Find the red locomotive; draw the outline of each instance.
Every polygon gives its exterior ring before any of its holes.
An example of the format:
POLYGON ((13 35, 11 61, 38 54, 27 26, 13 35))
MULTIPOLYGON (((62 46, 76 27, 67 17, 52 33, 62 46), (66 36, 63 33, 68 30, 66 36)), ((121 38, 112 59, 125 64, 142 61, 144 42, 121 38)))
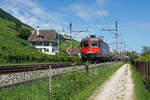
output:
POLYGON ((103 41, 102 39, 98 38, 94 35, 89 36, 91 37, 84 38, 81 42, 81 56, 83 61, 89 60, 96 61, 104 61, 109 60, 109 48, 108 44, 103 41))

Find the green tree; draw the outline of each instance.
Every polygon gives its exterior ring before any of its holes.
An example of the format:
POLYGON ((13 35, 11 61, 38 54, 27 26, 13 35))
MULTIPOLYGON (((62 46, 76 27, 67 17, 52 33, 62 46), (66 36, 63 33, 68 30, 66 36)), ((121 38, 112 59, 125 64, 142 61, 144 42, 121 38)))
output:
POLYGON ((16 31, 19 32, 21 31, 21 24, 20 23, 16 23, 15 28, 16 31))
POLYGON ((142 55, 146 55, 146 54, 150 53, 150 47, 148 47, 144 46, 142 50, 142 55))
POLYGON ((19 36, 22 40, 23 39, 27 40, 31 33, 30 29, 21 29, 19 36))

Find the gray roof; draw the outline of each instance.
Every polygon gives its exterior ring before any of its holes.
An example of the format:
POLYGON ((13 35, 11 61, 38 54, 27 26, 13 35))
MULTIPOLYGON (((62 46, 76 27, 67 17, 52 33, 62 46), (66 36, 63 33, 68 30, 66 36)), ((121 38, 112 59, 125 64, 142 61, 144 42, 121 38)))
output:
POLYGON ((32 34, 29 36, 28 41, 31 42, 52 42, 56 40, 58 33, 54 30, 39 30, 39 35, 37 35, 37 31, 36 31, 32 34))

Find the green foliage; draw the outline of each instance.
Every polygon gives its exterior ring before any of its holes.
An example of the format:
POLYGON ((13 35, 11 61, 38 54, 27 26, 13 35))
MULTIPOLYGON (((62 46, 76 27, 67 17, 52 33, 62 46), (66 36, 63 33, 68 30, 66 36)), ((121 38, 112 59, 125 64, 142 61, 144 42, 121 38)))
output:
POLYGON ((59 41, 61 45, 64 41, 64 39, 62 35, 60 33, 59 37, 59 41))
MULTIPOLYGON (((41 63, 62 62, 70 62, 73 60, 66 54, 66 50, 69 46, 69 45, 68 41, 66 46, 60 44, 60 51, 59 56, 52 56, 45 54, 41 52, 38 52, 35 48, 31 48, 29 47, 29 43, 26 41, 29 36, 31 32, 30 30, 33 29, 27 25, 26 25, 22 23, 17 19, 9 14, 5 12, 1 9, 0 10, 0 46, 0 63, 13 63, 34 62, 41 63)), ((73 41, 73 47, 78 45, 80 43, 76 41, 73 41)), ((76 61, 79 62, 79 61, 80 60, 76 61)))
POLYGON ((109 65, 105 66, 100 66, 96 68, 93 68, 89 70, 89 77, 86 76, 86 73, 82 70, 78 71, 75 69, 74 71, 70 72, 60 75, 52 77, 52 93, 50 96, 49 91, 49 78, 43 79, 39 79, 35 81, 26 83, 26 84, 10 87, 13 89, 5 90, 0 90, 0 99, 3 98, 5 98, 7 100, 20 100, 20 98, 23 100, 64 100, 87 100, 91 93, 93 93, 95 89, 99 87, 100 83, 101 84, 111 76, 113 72, 115 72, 121 65, 113 67, 109 67, 111 66, 109 65), (85 92, 82 92, 83 91, 85 92))
MULTIPOLYGON (((79 72, 75 70, 73 72, 69 72, 61 77, 61 79, 59 79, 60 81, 57 85, 53 85, 55 86, 51 89, 53 90, 51 99, 54 100, 69 100, 73 95, 78 93, 79 89, 82 89, 86 85, 88 84, 88 80, 87 82, 88 78, 84 75, 84 73, 80 71, 79 72)), ((58 82, 58 79, 57 80, 58 82)))
POLYGON ((135 99, 138 100, 149 100, 150 96, 150 92, 147 88, 146 90, 146 87, 143 82, 142 79, 138 73, 137 73, 135 68, 131 65, 131 67, 132 75, 135 86, 135 99))
MULTIPOLYGON (((60 41, 58 42, 60 42, 59 47, 60 51, 59 49, 59 54, 62 55, 67 55, 66 50, 68 48, 70 48, 70 40, 68 40, 64 39, 62 35, 60 33, 59 38, 60 41)), ((75 40, 72 40, 72 47, 80 47, 80 42, 75 40)))
POLYGON ((89 67, 90 63, 88 60, 85 62, 86 67, 89 67))
POLYGON ((99 68, 94 68, 93 71, 92 75, 91 73, 91 69, 89 72, 89 78, 91 79, 87 80, 91 82, 92 83, 88 83, 88 86, 86 86, 80 91, 79 91, 78 95, 74 95, 72 99, 70 100, 88 100, 91 95, 93 95, 93 94, 95 91, 96 90, 107 80, 108 80, 110 76, 120 68, 123 64, 118 64, 120 65, 107 65, 99 66, 99 68), (112 67, 109 66, 114 66, 112 67))
POLYGON ((150 47, 148 47, 144 46, 142 50, 142 55, 148 55, 146 54, 150 53, 150 47))
POLYGON ((136 59, 138 61, 143 61, 150 62, 150 53, 148 53, 136 59))
POLYGON ((131 54, 129 54, 129 61, 134 60, 140 57, 137 56, 132 54, 131 54))
POLYGON ((143 49, 142 56, 136 59, 138 61, 143 61, 150 62, 150 47, 143 47, 143 49))
POLYGON ((20 37, 22 39, 27 40, 31 33, 31 30, 29 29, 21 29, 20 34, 17 36, 20 37))
POLYGON ((77 63, 76 64, 81 62, 81 58, 78 56, 73 56, 72 60, 73 58, 73 63, 77 63))
MULTIPOLYGON (((18 38, 19 32, 15 30, 16 24, 12 22, 9 22, 1 18, 0 19, 0 51, 0 63, 15 63, 32 62, 36 62, 40 63, 40 62, 44 63, 53 62, 67 62, 71 61, 69 57, 67 56, 62 56, 64 55, 58 56, 52 56, 45 54, 44 54, 41 52, 39 52, 33 48, 30 48, 28 42, 22 39, 18 38)), ((21 33, 24 34, 27 32, 29 33, 29 29, 27 27, 23 26, 22 25, 22 30, 26 30, 25 31, 21 33)), ((25 35, 20 35, 23 36, 25 35)))
POLYGON ((16 23, 15 28, 15 29, 17 32, 21 32, 21 28, 22 28, 20 23, 16 23))

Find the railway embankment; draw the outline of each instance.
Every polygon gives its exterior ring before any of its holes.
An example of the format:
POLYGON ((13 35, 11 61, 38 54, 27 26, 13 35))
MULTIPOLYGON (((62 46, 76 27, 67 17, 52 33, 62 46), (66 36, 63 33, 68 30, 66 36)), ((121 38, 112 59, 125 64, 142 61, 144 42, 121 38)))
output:
MULTIPOLYGON (((51 66, 52 68, 50 71, 49 68, 44 68, 43 66, 43 70, 41 67, 41 70, 37 69, 38 70, 32 70, 35 69, 36 67, 35 65, 35 68, 32 68, 30 72, 29 68, 28 70, 21 70, 21 72, 17 71, 19 72, 13 72, 13 73, 9 70, 6 70, 6 72, 10 71, 8 72, 10 73, 6 73, 1 75, 0 76, 0 87, 3 87, 12 85, 25 82, 41 78, 49 77, 50 73, 52 76, 68 72, 73 70, 72 66, 58 66, 60 67, 56 66, 58 67, 54 66, 56 67, 51 66)), ((91 64, 89 67, 91 68, 96 67, 100 65, 101 65, 105 64, 103 63, 99 64, 91 64)), ((85 69, 85 66, 83 65, 79 65, 81 66, 76 66, 76 67, 78 70, 83 69, 85 69)), ((109 63, 104 63, 107 64, 111 64, 109 63)), ((18 67, 16 70, 19 70, 18 67)), ((15 70, 14 68, 13 71, 15 71, 15 70)), ((37 67, 39 67, 38 65, 37 67)), ((27 66, 26 67, 27 69, 27 66)), ((4 70, 3 71, 4 73, 4 70)))
POLYGON ((114 72, 121 66, 120 63, 103 63, 95 65, 95 64, 89 66, 90 68, 88 74, 87 73, 85 70, 79 70, 81 69, 85 69, 85 66, 77 67, 74 66, 72 70, 71 69, 69 66, 71 72, 69 72, 59 75, 54 75, 52 78, 51 82, 50 81, 50 77, 45 78, 37 79, 33 81, 24 82, 24 84, 12 85, 11 87, 7 88, 0 89, 0 99, 4 100, 6 99, 17 100, 20 98, 24 100, 50 100, 48 99, 55 100, 67 100, 71 99, 80 100, 86 100, 91 93, 98 87, 95 86, 99 86, 102 83, 114 72), (50 84, 50 82, 51 83, 51 87, 50 84))

